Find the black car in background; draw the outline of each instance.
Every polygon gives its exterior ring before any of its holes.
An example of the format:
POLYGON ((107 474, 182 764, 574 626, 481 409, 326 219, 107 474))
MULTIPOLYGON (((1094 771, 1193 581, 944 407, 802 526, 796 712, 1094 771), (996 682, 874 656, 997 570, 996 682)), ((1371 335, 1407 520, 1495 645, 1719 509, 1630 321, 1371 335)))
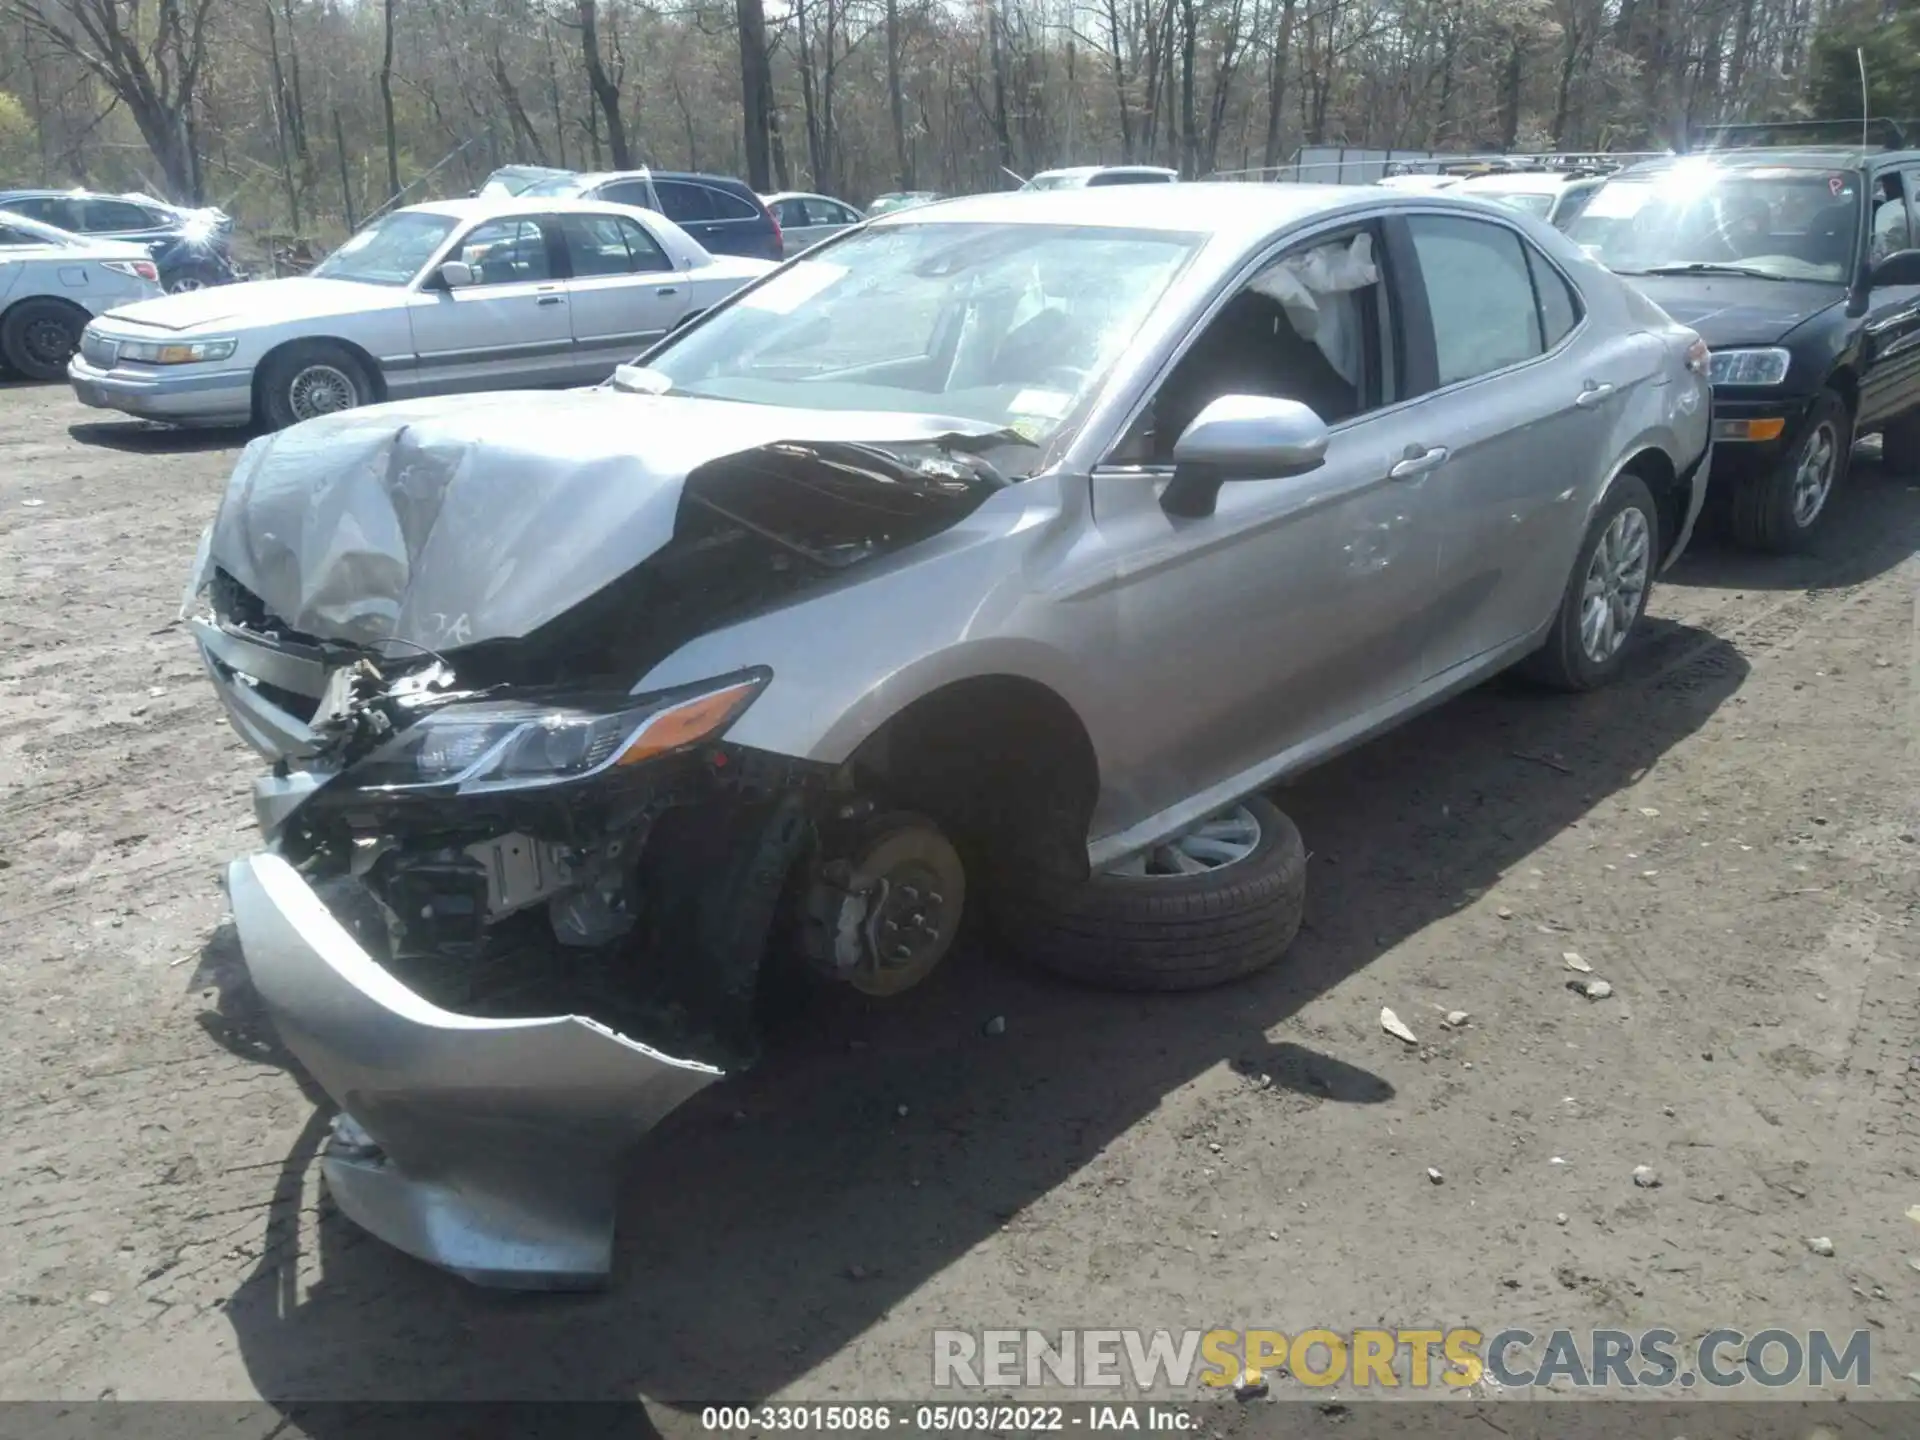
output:
POLYGON ((1621 171, 1600 187, 1567 232, 1598 261, 1632 281, 1673 317, 1698 331, 1708 346, 1715 418, 1711 497, 1738 543, 1762 550, 1791 551, 1807 547, 1827 514, 1832 491, 1846 478, 1853 439, 1879 431, 1888 467, 1911 474, 1920 467, 1920 150, 1865 145, 1725 148, 1645 162, 1621 171))
POLYGON ((741 180, 704 173, 638 170, 568 174, 540 181, 519 192, 522 197, 592 198, 649 209, 672 220, 710 252, 779 261, 784 258, 784 239, 778 223, 757 194, 741 180))
POLYGON ((232 282, 239 278, 231 257, 232 220, 218 209, 190 209, 140 195, 105 195, 82 190, 14 189, 0 191, 0 209, 81 235, 145 244, 155 260, 163 287, 172 293, 232 282))

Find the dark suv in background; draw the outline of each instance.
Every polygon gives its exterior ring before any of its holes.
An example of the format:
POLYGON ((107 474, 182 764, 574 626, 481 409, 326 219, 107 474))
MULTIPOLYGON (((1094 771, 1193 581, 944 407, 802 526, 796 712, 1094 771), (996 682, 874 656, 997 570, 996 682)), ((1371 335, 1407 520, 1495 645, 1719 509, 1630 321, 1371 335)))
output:
POLYGON ((1854 438, 1880 432, 1885 465, 1901 474, 1920 472, 1920 153, 1891 122, 1877 122, 1863 146, 1858 122, 1823 129, 1827 122, 1715 127, 1706 150, 1634 165, 1608 178, 1567 231, 1592 257, 1627 278, 1675 319, 1695 329, 1709 345, 1715 438, 1710 495, 1738 542, 1764 551, 1806 549, 1829 512, 1831 494, 1846 478, 1854 438))
POLYGON ((218 209, 190 209, 140 195, 108 195, 79 190, 19 189, 0 191, 0 209, 77 234, 144 244, 156 262, 162 286, 171 293, 227 283, 240 278, 231 259, 232 220, 218 209))
POLYGON ((779 261, 784 258, 784 238, 778 224, 758 195, 741 180, 698 172, 636 171, 569 174, 543 180, 520 192, 522 197, 593 198, 650 210, 671 219, 710 252, 779 261))

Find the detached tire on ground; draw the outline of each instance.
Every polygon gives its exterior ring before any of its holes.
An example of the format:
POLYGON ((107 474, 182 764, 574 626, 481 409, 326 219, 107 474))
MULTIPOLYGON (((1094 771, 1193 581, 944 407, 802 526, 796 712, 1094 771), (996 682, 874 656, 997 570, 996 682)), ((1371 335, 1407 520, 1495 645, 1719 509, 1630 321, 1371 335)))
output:
POLYGON ((1101 987, 1133 991, 1184 991, 1204 989, 1247 976, 1278 962, 1294 940, 1302 923, 1306 853, 1294 822, 1269 801, 1254 796, 1146 856, 1135 873, 1105 872, 1077 884, 1002 876, 991 898, 996 925, 1006 943, 1026 960, 1068 978, 1101 987), (1222 856, 1235 847, 1245 853, 1188 873, 1179 872, 1197 856, 1222 856))
POLYGON ((7 311, 0 323, 0 353, 9 368, 30 380, 46 382, 65 379, 67 362, 79 347, 81 334, 91 317, 76 307, 56 299, 36 298, 22 301, 7 311))
POLYGON ((294 344, 272 356, 261 368, 258 383, 258 402, 261 419, 273 430, 281 430, 301 421, 373 403, 377 399, 374 383, 361 359, 343 345, 319 341, 294 344))
POLYGON ((1832 494, 1843 483, 1848 472, 1852 440, 1852 418, 1844 399, 1832 390, 1823 390, 1815 401, 1796 446, 1764 475, 1735 486, 1727 518, 1732 538, 1744 548, 1776 553, 1795 553, 1808 548, 1831 507, 1832 494))

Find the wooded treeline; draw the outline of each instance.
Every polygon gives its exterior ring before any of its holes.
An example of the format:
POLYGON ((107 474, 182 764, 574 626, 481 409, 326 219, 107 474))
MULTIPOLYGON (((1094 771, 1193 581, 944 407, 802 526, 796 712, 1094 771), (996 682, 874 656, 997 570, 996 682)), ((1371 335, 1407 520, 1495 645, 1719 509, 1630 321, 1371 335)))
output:
POLYGON ((328 231, 426 175, 408 198, 468 191, 497 163, 695 168, 737 173, 761 188, 819 188, 861 203, 892 187, 974 192, 1054 164, 1133 161, 1175 165, 1186 175, 1282 164, 1304 143, 1457 149, 1663 147, 1690 121, 1859 111, 1853 44, 1865 42, 1881 105, 1919 113, 1920 29, 1906 10, 1814 0, 855 0, 0 0, 0 184, 77 183, 221 204, 252 227, 328 231))

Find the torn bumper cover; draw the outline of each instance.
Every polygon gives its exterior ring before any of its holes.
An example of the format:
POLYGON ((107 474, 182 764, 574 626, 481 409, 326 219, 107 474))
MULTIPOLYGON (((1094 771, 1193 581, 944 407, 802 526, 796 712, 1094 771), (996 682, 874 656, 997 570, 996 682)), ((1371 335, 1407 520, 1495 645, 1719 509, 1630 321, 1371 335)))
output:
POLYGON ((327 1092, 344 1107, 321 1163, 328 1189, 343 1212, 367 1230, 404 1251, 482 1284, 528 1289, 581 1289, 604 1284, 610 1271, 616 1166, 620 1155, 671 1111, 724 1074, 718 1068, 660 1053, 581 1016, 485 1020, 445 1011, 415 994, 375 961, 285 859, 264 853, 231 863, 229 896, 249 969, 284 1041, 327 1092))

